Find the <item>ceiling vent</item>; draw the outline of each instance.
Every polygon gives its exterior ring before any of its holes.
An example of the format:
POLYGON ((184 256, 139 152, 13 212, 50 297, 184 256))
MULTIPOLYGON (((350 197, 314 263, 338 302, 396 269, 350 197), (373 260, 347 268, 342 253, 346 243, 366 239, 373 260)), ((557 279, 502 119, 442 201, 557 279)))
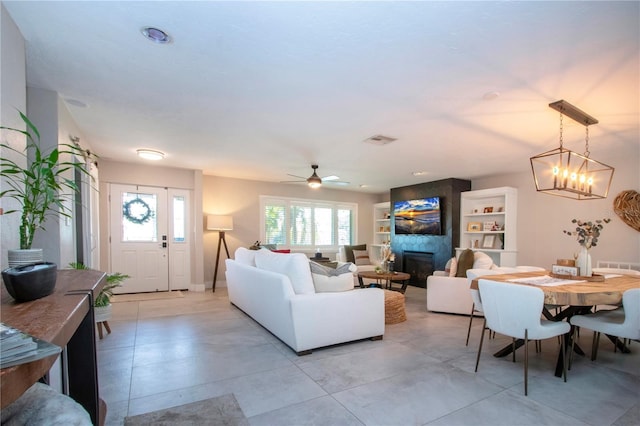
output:
POLYGON ((385 145, 397 140, 397 138, 394 138, 382 135, 374 135, 364 140, 365 143, 369 143, 375 145, 381 145, 379 146, 385 145))

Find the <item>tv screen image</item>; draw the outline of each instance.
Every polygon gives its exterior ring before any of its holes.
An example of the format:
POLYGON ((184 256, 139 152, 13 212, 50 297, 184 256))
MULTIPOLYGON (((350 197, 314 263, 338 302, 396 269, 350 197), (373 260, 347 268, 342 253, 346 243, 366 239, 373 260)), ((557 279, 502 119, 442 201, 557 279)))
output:
POLYGON ((432 197, 405 201, 394 202, 395 234, 422 234, 441 235, 441 222, 440 197, 432 197))

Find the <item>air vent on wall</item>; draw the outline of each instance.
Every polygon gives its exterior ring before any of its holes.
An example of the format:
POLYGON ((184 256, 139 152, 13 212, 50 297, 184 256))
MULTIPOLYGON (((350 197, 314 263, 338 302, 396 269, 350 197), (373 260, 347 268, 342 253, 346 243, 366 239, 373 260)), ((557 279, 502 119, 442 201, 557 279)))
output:
POLYGON ((368 143, 376 145, 386 145, 398 139, 382 135, 374 135, 364 140, 365 143, 368 143))

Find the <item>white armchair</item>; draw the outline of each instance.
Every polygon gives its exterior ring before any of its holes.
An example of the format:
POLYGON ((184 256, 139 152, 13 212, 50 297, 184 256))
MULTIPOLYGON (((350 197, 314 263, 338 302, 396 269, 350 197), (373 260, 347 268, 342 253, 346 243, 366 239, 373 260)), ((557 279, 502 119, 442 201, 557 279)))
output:
MULTIPOLYGON (((358 270, 354 272, 354 285, 359 287, 359 283, 357 277, 358 272, 369 271, 374 271, 376 267, 381 267, 381 247, 377 246, 367 245, 366 250, 369 255, 369 264, 356 264, 358 270)), ((354 261, 349 259, 345 246, 340 246, 338 253, 335 259, 340 262, 347 262, 352 261, 353 263, 357 263, 354 261)), ((364 279, 365 286, 370 282, 374 282, 375 280, 364 279)))

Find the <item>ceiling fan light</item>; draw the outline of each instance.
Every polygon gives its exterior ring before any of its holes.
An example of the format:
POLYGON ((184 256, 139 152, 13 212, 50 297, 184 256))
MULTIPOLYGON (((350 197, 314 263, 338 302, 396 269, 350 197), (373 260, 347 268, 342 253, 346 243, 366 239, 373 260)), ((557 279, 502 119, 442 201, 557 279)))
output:
POLYGON ((319 178, 315 172, 312 176, 307 179, 308 186, 313 189, 318 188, 322 185, 322 181, 320 177, 319 178))

